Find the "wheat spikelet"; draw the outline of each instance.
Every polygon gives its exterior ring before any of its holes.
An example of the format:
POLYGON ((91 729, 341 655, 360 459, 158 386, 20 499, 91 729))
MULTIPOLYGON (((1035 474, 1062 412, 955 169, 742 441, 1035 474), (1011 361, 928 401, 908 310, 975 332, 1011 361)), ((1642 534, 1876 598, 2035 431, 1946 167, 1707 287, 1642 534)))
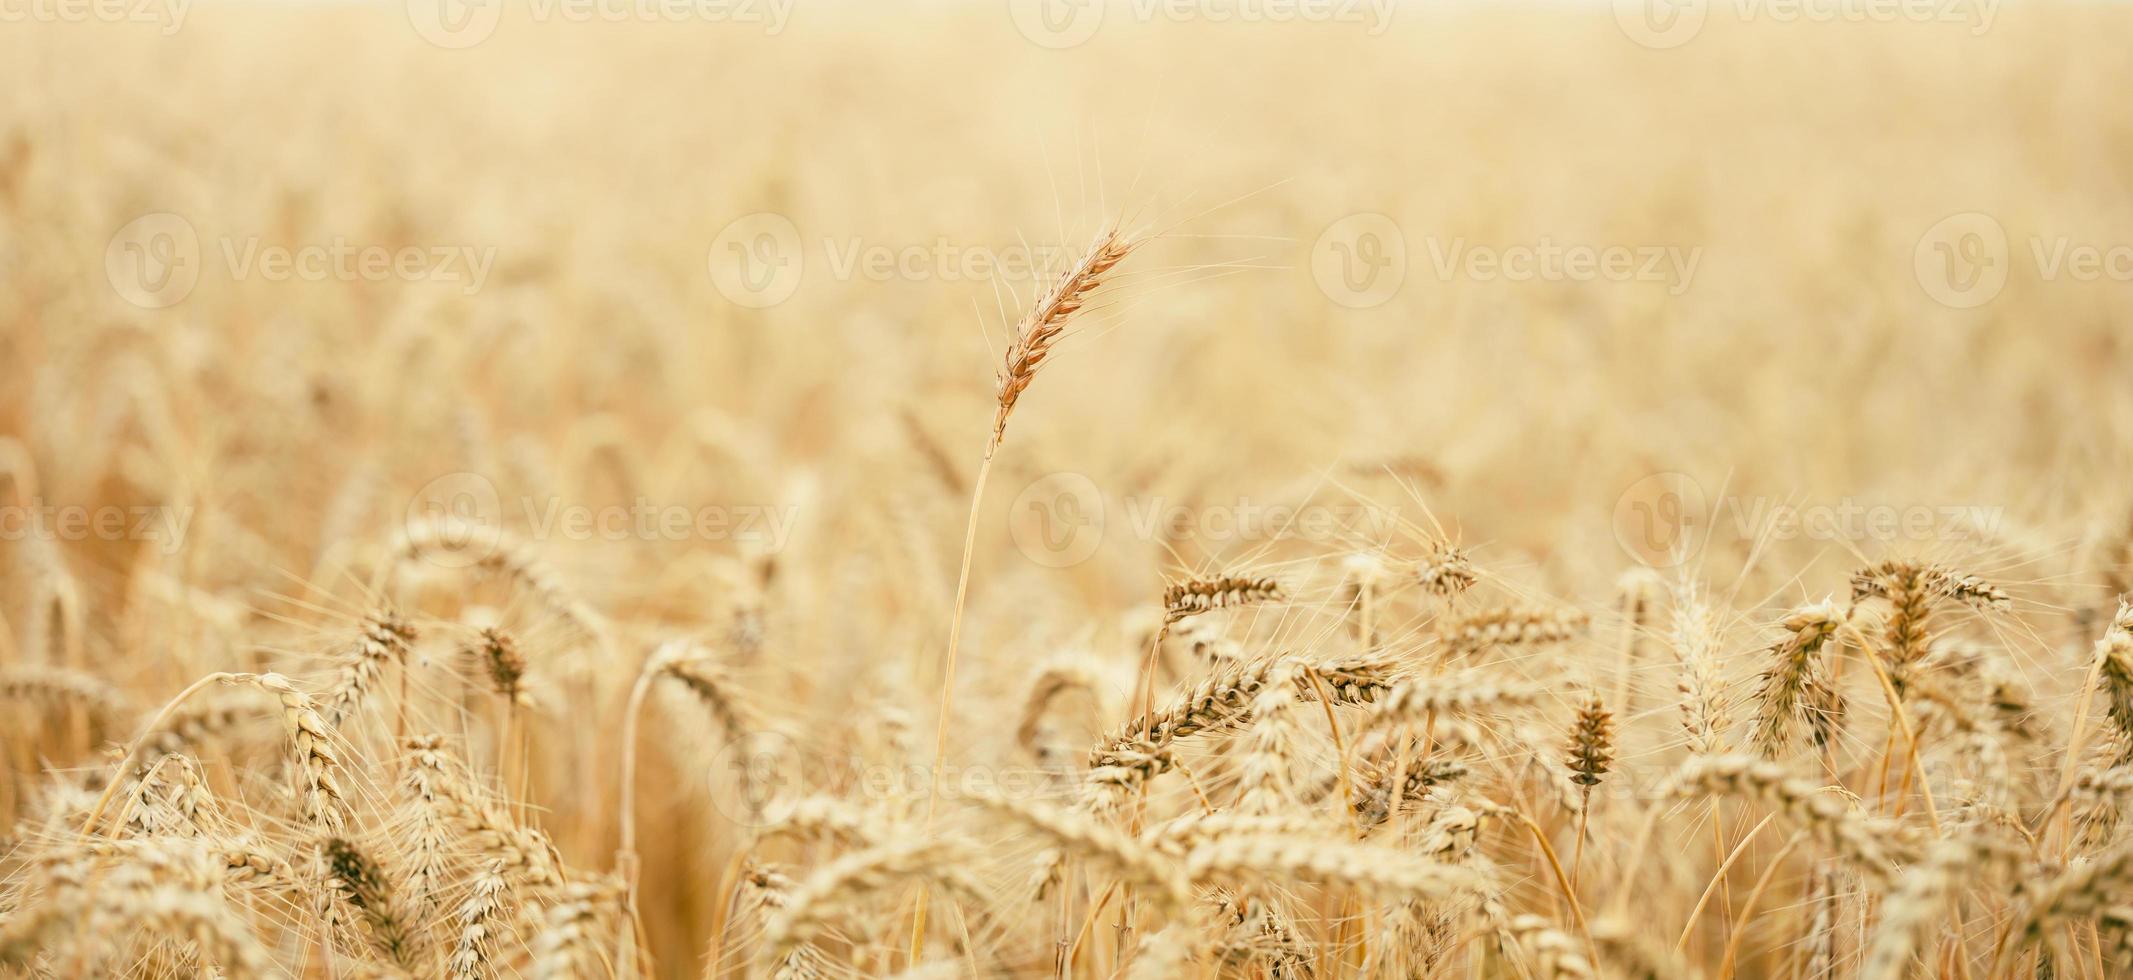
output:
POLYGON ((1695 975, 1676 952, 1652 936, 1649 930, 1619 918, 1601 918, 1592 923, 1593 940, 1602 960, 1611 972, 1632 980, 1690 980, 1695 975))
POLYGON ((1293 709, 1300 695, 1297 683, 1298 664, 1282 657, 1268 671, 1264 682, 1250 704, 1250 729, 1240 766, 1239 811, 1250 814, 1276 813, 1295 805, 1291 777, 1297 730, 1293 709))
POLYGON ((123 725, 128 713, 124 697, 106 681, 91 674, 59 667, 32 666, 0 668, 0 703, 28 704, 49 716, 64 716, 67 711, 79 711, 88 724, 92 744, 99 742, 123 725))
POLYGON ((457 835, 444 795, 449 780, 441 737, 434 735, 410 736, 404 743, 407 752, 399 785, 402 798, 392 821, 404 842, 404 901, 424 920, 439 914, 453 865, 450 849, 457 835))
POLYGON ((1564 642, 1582 635, 1590 625, 1590 617, 1580 610, 1526 606, 1507 606, 1489 609, 1456 619, 1441 627, 1439 632, 1446 649, 1454 655, 1467 655, 1494 647, 1529 647, 1564 642))
POLYGON ((1477 889, 1481 880, 1470 871, 1417 859, 1394 849, 1330 840, 1239 833, 1216 839, 1191 850, 1183 867, 1186 877, 1195 884, 1219 880, 1285 879, 1357 888, 1387 897, 1442 899, 1477 889))
POLYGON ((1083 814, 1043 805, 1034 801, 1013 800, 1001 797, 982 797, 977 801, 983 808, 1039 834, 1068 855, 1089 859, 1132 881, 1150 886, 1171 910, 1184 908, 1190 892, 1174 861, 1138 841, 1083 814))
POLYGON ((1515 916, 1509 923, 1509 932, 1532 961, 1535 976, 1542 978, 1560 978, 1564 980, 1587 980, 1597 975, 1590 960, 1586 956, 1578 942, 1554 927, 1543 917, 1531 914, 1515 916))
POLYGON ((517 640, 509 632, 489 626, 481 631, 481 643, 478 649, 478 658, 495 691, 509 702, 520 703, 527 698, 522 684, 529 664, 517 640))
POLYGON ((280 976, 265 948, 219 895, 220 863, 206 850, 196 847, 163 846, 138 850, 112 870, 98 894, 98 908, 91 920, 102 919, 105 926, 137 930, 140 934, 168 936, 191 942, 205 960, 233 979, 280 976))
POLYGON ((1186 975, 1194 958, 1195 947, 1192 934, 1184 923, 1174 923, 1163 929, 1147 934, 1135 948, 1132 960, 1125 974, 1126 980, 1166 980, 1186 975))
POLYGON ((966 896, 977 895, 977 888, 956 871, 955 863, 965 856, 962 849, 946 841, 908 837, 847 854, 817 869, 789 893, 785 903, 767 925, 764 937, 776 956, 782 957, 801 944, 811 940, 852 905, 908 879, 921 878, 966 896))
MULTIPOLYGON (((748 887, 752 905, 759 916, 764 912, 785 908, 795 884, 788 876, 772 868, 757 865, 752 862, 744 870, 743 881, 748 887)), ((778 958, 772 976, 782 979, 810 980, 831 976, 837 967, 826 954, 815 945, 803 943, 795 946, 778 958)))
POLYGON ((751 705, 741 687, 728 670, 708 655, 692 647, 669 648, 669 656, 655 658, 654 672, 676 680, 705 707, 729 741, 743 739, 761 729, 751 705))
POLYGON ((1858 573, 1854 580, 1854 600, 1872 596, 1887 599, 1890 609, 1883 630, 1881 655, 1888 663, 1890 682, 1900 696, 1905 693, 1913 668, 1926 654, 1929 642, 1928 622, 1935 593, 1930 573, 1922 567, 1906 563, 1894 562, 1858 573))
POLYGON ((398 566, 434 559, 448 566, 469 564, 483 572, 501 577, 531 595, 539 605, 582 636, 596 639, 604 635, 604 624, 600 616, 561 581, 531 549, 492 522, 453 518, 413 520, 402 528, 391 551, 398 566))
POLYGON ((324 700, 322 713, 330 725, 341 727, 376 685, 388 665, 404 662, 410 643, 416 636, 416 630, 387 606, 369 613, 362 622, 359 637, 340 657, 342 664, 337 680, 324 700))
POLYGON ((364 924, 367 940, 386 958, 405 968, 412 968, 414 956, 407 930, 395 905, 393 885, 382 866, 370 855, 347 839, 335 837, 327 840, 324 847, 328 873, 338 899, 353 907, 364 924))
POLYGON ((1093 692, 1095 678, 1087 668, 1077 663, 1057 663, 1044 668, 1032 681, 1021 711, 1015 734, 1017 744, 1041 762, 1050 754, 1040 740, 1044 719, 1054 701, 1073 692, 1093 692))
POLYGON ((1629 682, 1639 669, 1644 657, 1645 640, 1650 628, 1653 607, 1665 588, 1663 580, 1649 567, 1637 566, 1623 572, 1616 580, 1616 589, 1622 624, 1621 661, 1616 668, 1618 672, 1614 695, 1618 710, 1628 713, 1635 707, 1635 689, 1629 682))
POLYGON ((1834 975, 1838 956, 1837 934, 1840 899, 1836 883, 1836 871, 1822 868, 1814 873, 1808 899, 1812 913, 1805 942, 1803 974, 1807 980, 1828 980, 1834 975))
POLYGON ((1289 919, 1271 902, 1258 898, 1243 898, 1219 889, 1213 899, 1213 909, 1217 922, 1225 930, 1218 947, 1224 967, 1249 968, 1254 962, 1263 963, 1268 975, 1275 977, 1294 977, 1307 975, 1310 968, 1310 948, 1297 934, 1289 919))
POLYGON ((2114 839, 2129 801, 2133 801, 2133 769, 2120 765, 2099 772, 2093 769, 2085 769, 2077 775, 2068 792, 2070 806, 2080 842, 2084 848, 2093 849, 2108 845, 2114 839))
POLYGON ((1901 980, 1913 954, 1929 926, 1941 917, 1958 884, 1981 874, 1998 874, 2015 869, 2028 857, 2024 850, 1996 838, 1979 834, 1935 843, 1928 849, 1924 858, 1905 869, 1883 906, 1880 926, 1859 973, 1860 980, 1901 980))
POLYGON ((22 967, 30 964, 36 954, 67 934, 76 926, 89 901, 87 886, 88 863, 80 853, 44 857, 34 869, 35 874, 24 881, 22 895, 8 917, 0 922, 0 967, 22 967), (40 895, 29 892, 32 885, 42 890, 40 895))
POLYGON ((833 840, 856 846, 870 846, 885 838, 889 829, 875 816, 841 798, 817 794, 782 803, 766 814, 764 826, 757 832, 758 841, 766 841, 786 837, 801 840, 833 840))
POLYGON ((300 781, 296 789, 299 816, 307 824, 327 834, 337 833, 346 825, 347 807, 333 773, 340 767, 332 729, 320 714, 315 700, 277 673, 216 673, 203 678, 186 689, 153 720, 119 765, 104 798, 92 809, 82 829, 84 834, 93 832, 106 803, 152 746, 160 743, 159 734, 189 696, 211 685, 248 687, 275 697, 279 703, 283 731, 300 781))
POLYGON ((1685 584, 1676 591, 1673 627, 1669 637, 1678 661, 1677 682, 1683 725, 1691 752, 1700 755, 1722 752, 1728 722, 1729 705, 1720 673, 1718 643, 1710 608, 1703 602, 1694 586, 1685 584))
POLYGON ((1564 766, 1570 771, 1572 781, 1579 785, 1588 797, 1591 790, 1611 768, 1614 757, 1614 720, 1597 693, 1590 693, 1579 709, 1572 724, 1565 749, 1564 766))
POLYGON ((1198 846, 1227 836, 1240 835, 1322 834, 1329 828, 1321 818, 1304 814, 1249 814, 1232 811, 1214 811, 1185 814, 1148 829, 1141 838, 1147 845, 1172 856, 1182 857, 1198 846))
POLYGON ((185 705, 169 715, 161 725, 143 736, 143 758, 152 759, 163 756, 195 753, 209 747, 223 744, 241 731, 247 723, 264 717, 266 713, 262 707, 228 701, 209 700, 205 703, 185 705))
POLYGON ((1084 254, 1072 265, 1065 269, 1024 315, 1006 352, 996 387, 998 405, 987 455, 1002 442, 1009 417, 1023 392, 1030 386, 1058 340, 1064 335, 1065 327, 1103 281, 1105 276, 1139 244, 1111 227, 1101 231, 1084 254))
POLYGON ((2113 622, 2096 645, 2093 655, 2100 666, 2100 676, 2107 694, 2106 716, 2122 742, 2133 742, 2133 603, 2121 603, 2113 622))
MULTIPOLYGON (((1425 760, 1409 760, 1403 771, 1396 775, 1402 767, 1391 761, 1374 761, 1358 767, 1355 795, 1351 808, 1362 830, 1367 834, 1385 824, 1397 809, 1424 799, 1432 788, 1462 779, 1471 772, 1466 763, 1440 756, 1425 760), (1401 783, 1396 797, 1393 784, 1396 779, 1401 783)), ((1336 775, 1325 778, 1316 795, 1319 799, 1339 786, 1336 775)))
POLYGON ((454 980, 476 980, 489 975, 494 943, 493 932, 502 916, 509 889, 502 862, 492 861, 472 877, 466 896, 452 912, 456 927, 451 950, 445 961, 446 974, 454 980))
POLYGON ((1499 680, 1486 671, 1471 670, 1460 673, 1436 677, 1414 678, 1398 682, 1377 699, 1366 726, 1367 731, 1386 731, 1400 724, 1421 722, 1433 716, 1457 716, 1478 713, 1499 708, 1531 704, 1545 693, 1545 687, 1535 684, 1499 680))
POLYGON ((483 857, 494 861, 497 870, 507 873, 515 885, 522 884, 544 895, 559 891, 565 884, 561 863, 546 835, 536 828, 521 826, 484 794, 447 772, 446 777, 433 783, 438 801, 457 825, 467 845, 483 857))
POLYGON ((2017 923, 2013 934, 2033 941, 2054 925, 2067 919, 2093 914, 2112 896, 2133 885, 2133 842, 2126 842, 2093 856, 2081 860, 2042 884, 2017 923))
POLYGON ((620 906, 624 890, 618 882, 603 880, 570 884, 564 891, 559 901, 547 912, 533 948, 529 976, 543 980, 557 980, 592 975, 584 966, 603 943, 603 933, 610 918, 620 906))
POLYGON ((1961 602, 1983 611, 2004 611, 2012 605, 2012 598, 2003 590, 1979 578, 1939 565, 1890 560, 1856 572, 1852 580, 1854 601, 1871 596, 1898 602, 1898 591, 1916 592, 1927 601, 1944 598, 1961 602))
POLYGON ((1798 608, 1781 624, 1787 635, 1771 647, 1767 654, 1771 662, 1763 673, 1756 703, 1753 740, 1756 750, 1767 758, 1780 758, 1791 746, 1795 722, 1804 713, 1803 700, 1809 687, 1821 683, 1821 653, 1839 625, 1839 614, 1832 604, 1825 602, 1798 608))
POLYGON ((2103 943, 2099 951, 2105 962, 2121 964, 2133 961, 2133 906, 2120 904, 2108 907, 2098 912, 2098 924, 2103 943))
MULTIPOLYGON (((1218 672, 1154 711, 1100 738, 1090 757, 1090 780, 1110 786, 1130 787, 1168 769, 1172 761, 1165 750, 1175 739, 1228 729, 1247 718, 1251 702, 1266 683, 1279 657, 1242 664, 1218 672)), ((1315 682, 1297 685, 1301 698, 1316 699, 1319 682, 1336 704, 1372 703, 1395 689, 1395 670, 1390 660, 1365 657, 1303 665, 1303 669, 1315 682)))
POLYGON ((1285 595, 1281 585, 1275 578, 1263 577, 1222 576, 1214 578, 1190 580, 1166 586, 1163 598, 1166 623, 1174 623, 1215 610, 1281 601, 1285 595))
POLYGON ((1697 795, 1734 796, 1757 799, 1774 806, 1862 874, 1884 880, 1907 855, 1909 846, 1895 835, 1892 828, 1864 814, 1840 796, 1787 772, 1782 766, 1750 755, 1694 757, 1677 770, 1668 783, 1668 795, 1677 797, 1697 795))
POLYGON ((1442 600, 1448 600, 1469 590, 1478 580, 1478 574, 1467 553, 1445 541, 1433 541, 1424 557, 1415 564, 1414 573, 1417 581, 1425 591, 1442 600))

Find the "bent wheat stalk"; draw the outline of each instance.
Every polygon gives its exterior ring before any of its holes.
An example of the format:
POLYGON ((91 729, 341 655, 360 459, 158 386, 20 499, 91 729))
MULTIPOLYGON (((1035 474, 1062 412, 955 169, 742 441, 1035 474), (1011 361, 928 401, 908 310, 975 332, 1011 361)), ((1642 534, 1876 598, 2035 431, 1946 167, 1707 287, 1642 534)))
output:
MULTIPOLYGON (((941 682, 933 769, 938 773, 945 761, 960 637, 980 510, 992 463, 1004 439, 1007 423, 1021 394, 1028 388, 1071 320, 1110 271, 1142 242, 1125 236, 1114 224, 1101 231, 1085 254, 1064 272, 1022 318, 1005 356, 1003 368, 996 382, 998 408, 973 485, 941 682)), ((911 962, 921 961, 926 913, 926 893, 922 886, 914 915, 911 962)), ((929 826, 937 811, 939 792, 929 789, 926 817, 929 826)))

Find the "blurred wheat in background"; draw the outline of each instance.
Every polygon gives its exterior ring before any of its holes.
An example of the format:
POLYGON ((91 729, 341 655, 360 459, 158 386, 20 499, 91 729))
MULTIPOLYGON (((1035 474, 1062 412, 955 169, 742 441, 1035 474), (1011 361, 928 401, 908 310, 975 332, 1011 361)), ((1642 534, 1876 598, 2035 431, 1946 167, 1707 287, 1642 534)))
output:
POLYGON ((2133 517, 2132 10, 2107 2, 1121 3, 591 2, 352 4, 0 2, 0 975, 70 977, 1941 977, 2124 977, 2133 955, 2133 517))

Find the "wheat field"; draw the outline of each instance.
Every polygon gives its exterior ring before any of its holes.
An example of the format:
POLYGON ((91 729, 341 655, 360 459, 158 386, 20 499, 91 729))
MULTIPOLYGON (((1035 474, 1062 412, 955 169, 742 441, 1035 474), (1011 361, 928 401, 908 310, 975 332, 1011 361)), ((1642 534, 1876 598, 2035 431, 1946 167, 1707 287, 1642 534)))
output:
POLYGON ((346 3, 19 0, 0 10, 0 975, 34 977, 932 977, 2079 978, 2133 973, 2133 401, 2132 9, 2116 3, 1672 0, 1514 4, 735 0, 346 3))

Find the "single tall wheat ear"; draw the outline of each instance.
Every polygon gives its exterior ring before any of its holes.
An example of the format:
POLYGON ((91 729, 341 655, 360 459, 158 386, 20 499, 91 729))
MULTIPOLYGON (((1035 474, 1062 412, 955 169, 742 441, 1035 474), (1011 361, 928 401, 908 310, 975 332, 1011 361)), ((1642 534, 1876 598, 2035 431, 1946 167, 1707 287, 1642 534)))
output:
MULTIPOLYGON (((1046 289, 1018 323, 996 382, 997 409, 973 486, 940 689, 933 771, 938 773, 945 765, 961 630, 980 510, 993 460, 1004 440, 1007 424, 1022 394, 1030 387, 1073 318, 1080 311, 1114 268, 1144 242, 1111 224, 1098 234, 1085 252, 1046 289)), ((922 960, 926 913, 926 892, 921 888, 914 917, 910 962, 922 960)), ((926 819, 929 827, 937 811, 938 791, 929 788, 926 819)))

